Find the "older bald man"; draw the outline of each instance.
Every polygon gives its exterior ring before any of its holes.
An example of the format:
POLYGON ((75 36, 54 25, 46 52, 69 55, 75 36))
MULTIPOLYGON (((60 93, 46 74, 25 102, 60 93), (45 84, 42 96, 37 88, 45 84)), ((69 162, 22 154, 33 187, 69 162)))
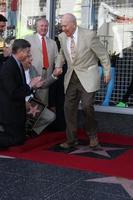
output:
POLYGON ((100 42, 96 35, 96 32, 81 28, 77 24, 75 16, 69 13, 67 13, 62 17, 61 24, 63 32, 59 35, 59 39, 61 47, 56 64, 56 69, 55 69, 57 73, 61 72, 64 61, 66 59, 68 65, 68 69, 65 78, 64 87, 65 85, 65 108, 64 106, 66 123, 67 127, 66 131, 67 137, 67 141, 59 145, 63 148, 69 148, 73 147, 78 144, 77 133, 77 112, 80 99, 81 100, 83 109, 85 116, 85 129, 89 139, 89 143, 90 147, 94 148, 98 146, 99 142, 97 136, 97 128, 94 115, 94 108, 93 104, 94 104, 95 93, 99 88, 99 80, 98 59, 100 59, 104 69, 104 82, 108 83, 110 76, 110 60, 107 52, 104 47, 100 42))

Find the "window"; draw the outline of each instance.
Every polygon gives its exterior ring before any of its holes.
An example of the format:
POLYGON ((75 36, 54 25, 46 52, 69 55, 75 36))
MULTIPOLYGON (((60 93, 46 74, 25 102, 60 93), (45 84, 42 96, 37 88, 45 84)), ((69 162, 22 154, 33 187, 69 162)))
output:
POLYGON ((45 0, 0 0, 0 13, 7 17, 8 22, 7 25, 7 30, 6 37, 11 38, 23 38, 25 35, 33 33, 34 30, 35 32, 35 23, 37 18, 41 16, 47 16, 48 14, 48 8, 47 1, 45 0))

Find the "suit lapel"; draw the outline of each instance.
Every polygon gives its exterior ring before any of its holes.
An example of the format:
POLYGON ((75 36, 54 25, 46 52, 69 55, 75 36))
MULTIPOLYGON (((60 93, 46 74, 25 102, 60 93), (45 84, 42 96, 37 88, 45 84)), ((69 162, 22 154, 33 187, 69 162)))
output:
POLYGON ((42 53, 42 47, 41 43, 37 34, 35 34, 35 44, 38 48, 41 53, 42 53))
POLYGON ((49 38, 47 36, 46 38, 46 48, 47 46, 48 59, 50 59, 50 49, 52 48, 50 42, 49 38))
POLYGON ((70 62, 72 62, 73 64, 76 60, 79 54, 80 46, 81 48, 81 43, 83 38, 82 37, 82 33, 80 29, 80 27, 78 27, 77 43, 76 48, 76 54, 74 59, 73 62, 72 61, 70 55, 68 51, 67 44, 67 37, 64 33, 63 37, 64 36, 63 40, 64 42, 64 48, 66 52, 68 57, 69 57, 70 62))
POLYGON ((66 37, 65 32, 63 36, 63 40, 64 44, 63 42, 64 48, 65 53, 66 51, 66 57, 69 58, 69 59, 71 63, 71 59, 67 46, 67 35, 66 37))
POLYGON ((12 58, 10 58, 12 63, 14 63, 14 67, 15 67, 18 73, 17 79, 18 77, 20 81, 21 80, 23 84, 26 84, 26 80, 24 70, 22 66, 22 63, 20 67, 17 62, 13 56, 10 57, 12 58), (22 67, 22 70, 19 68, 22 67))
POLYGON ((76 50, 76 54, 75 57, 73 61, 73 64, 75 62, 79 54, 80 46, 81 46, 82 36, 80 28, 78 26, 78 31, 77 35, 78 33, 77 38, 76 50))
MULTIPOLYGON (((37 34, 35 34, 35 44, 38 48, 41 54, 42 54, 42 45, 40 40, 37 34)), ((49 38, 46 37, 46 45, 48 54, 48 58, 49 60, 50 52, 51 47, 52 48, 50 44, 49 38)))

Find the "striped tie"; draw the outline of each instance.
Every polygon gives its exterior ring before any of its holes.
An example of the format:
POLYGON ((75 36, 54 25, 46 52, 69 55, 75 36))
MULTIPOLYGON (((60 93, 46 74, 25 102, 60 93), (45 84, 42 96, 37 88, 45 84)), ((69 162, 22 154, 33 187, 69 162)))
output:
POLYGON ((73 62, 76 54, 76 47, 75 42, 73 37, 71 37, 70 49, 71 53, 71 58, 73 62))

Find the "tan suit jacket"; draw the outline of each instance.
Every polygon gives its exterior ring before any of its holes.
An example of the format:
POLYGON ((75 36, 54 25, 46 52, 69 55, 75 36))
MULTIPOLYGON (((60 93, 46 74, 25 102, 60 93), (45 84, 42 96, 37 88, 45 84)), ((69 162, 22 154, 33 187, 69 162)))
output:
MULTIPOLYGON (((32 34, 34 35, 26 36, 25 39, 30 42, 31 46, 31 52, 33 59, 32 65, 36 67, 35 68, 37 71, 38 75, 40 75, 45 79, 49 78, 51 75, 52 74, 56 59, 57 59, 58 51, 57 46, 55 41, 47 37, 46 38, 46 43, 48 55, 49 65, 48 69, 46 70, 43 69, 43 65, 42 48, 41 42, 40 40, 37 33, 32 34)), ((40 90, 40 98, 45 100, 42 101, 46 104, 48 103, 48 89, 43 89, 45 90, 40 90)))
POLYGON ((56 67, 62 67, 63 64, 65 59, 67 60, 68 68, 67 72, 65 76, 64 87, 65 85, 65 92, 67 88, 73 71, 74 70, 78 77, 82 85, 87 92, 93 92, 98 90, 99 89, 100 81, 98 63, 98 58, 99 58, 104 68, 104 73, 105 75, 109 75, 110 71, 110 61, 109 56, 107 52, 104 47, 99 40, 96 35, 96 32, 85 29, 78 27, 78 35, 77 42, 76 55, 74 60, 72 63, 70 55, 67 48, 67 37, 65 33, 61 33, 59 36, 59 40, 61 45, 61 48, 56 63, 56 67))

